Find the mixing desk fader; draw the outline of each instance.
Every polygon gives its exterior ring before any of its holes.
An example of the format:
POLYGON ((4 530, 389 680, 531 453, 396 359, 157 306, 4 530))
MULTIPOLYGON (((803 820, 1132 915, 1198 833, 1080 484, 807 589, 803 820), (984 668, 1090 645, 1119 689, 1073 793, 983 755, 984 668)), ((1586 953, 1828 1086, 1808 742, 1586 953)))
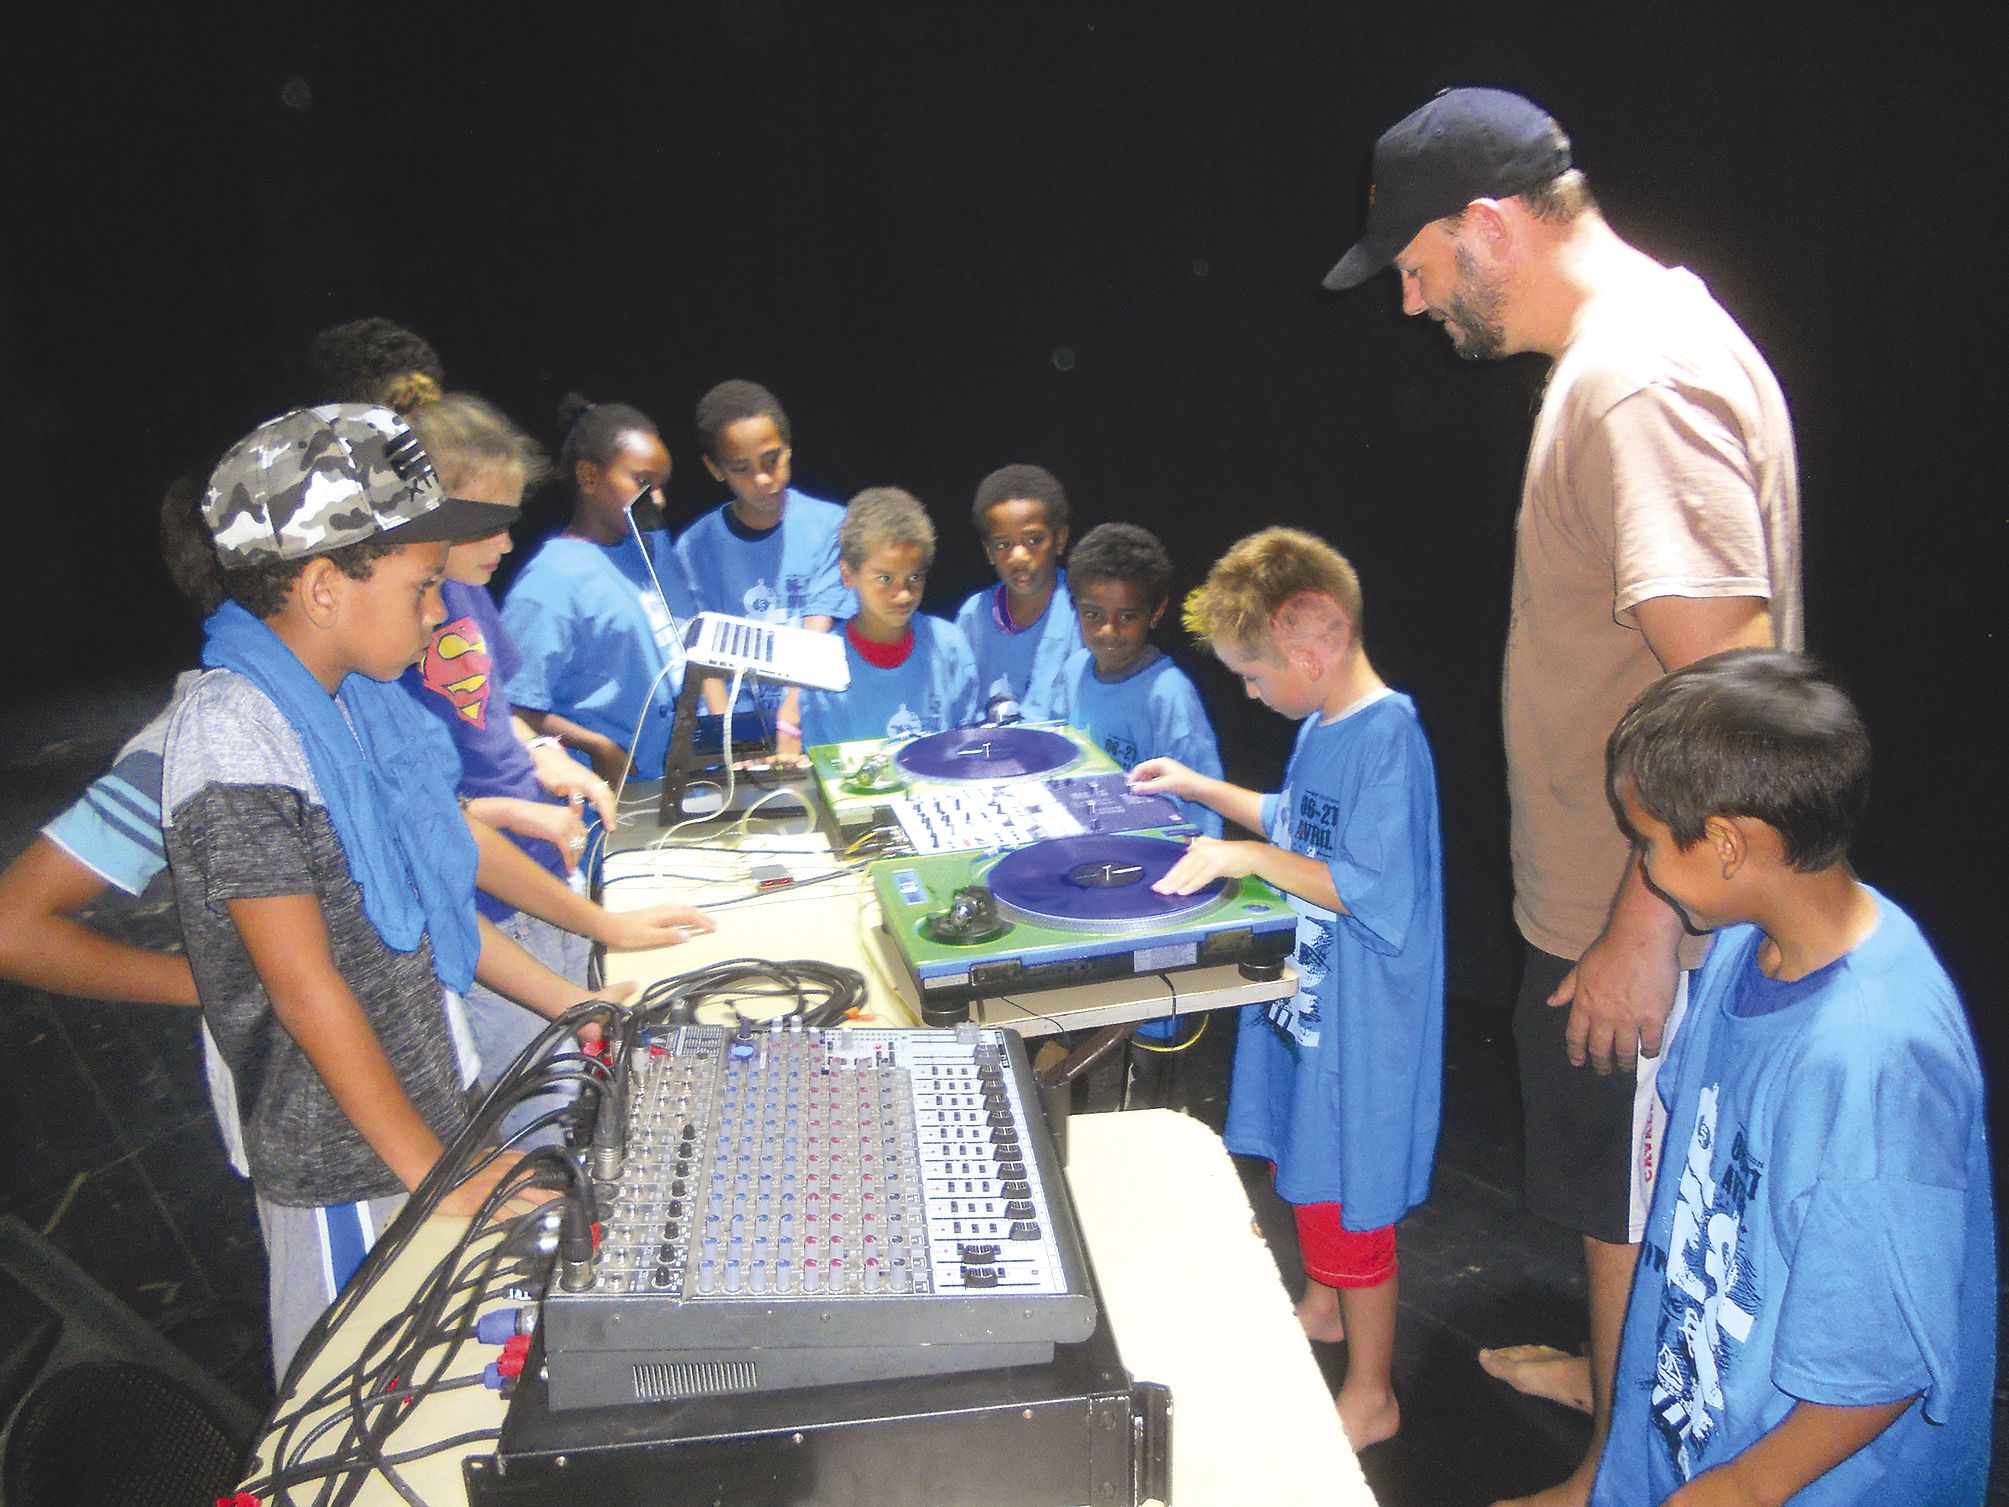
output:
POLYGON ((563 1409, 1042 1363, 1095 1330, 1098 1308, 1065 1186, 1018 1036, 998 1029, 824 1031, 777 1023, 761 1029, 685 1025, 648 1031, 626 1061, 627 1138, 619 1177, 601 1186, 602 1237, 589 1273, 551 1284, 540 1325, 553 1407, 563 1409))

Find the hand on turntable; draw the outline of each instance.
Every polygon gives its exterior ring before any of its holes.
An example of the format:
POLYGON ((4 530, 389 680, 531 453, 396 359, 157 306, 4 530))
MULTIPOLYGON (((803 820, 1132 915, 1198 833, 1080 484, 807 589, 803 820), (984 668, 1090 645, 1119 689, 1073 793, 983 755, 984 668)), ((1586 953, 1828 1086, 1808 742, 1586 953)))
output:
POLYGON ((1267 845, 1249 841, 1227 841, 1202 836, 1194 838, 1186 853, 1152 888, 1163 895, 1182 895, 1194 893, 1216 880, 1225 877, 1244 877, 1254 874, 1267 845))

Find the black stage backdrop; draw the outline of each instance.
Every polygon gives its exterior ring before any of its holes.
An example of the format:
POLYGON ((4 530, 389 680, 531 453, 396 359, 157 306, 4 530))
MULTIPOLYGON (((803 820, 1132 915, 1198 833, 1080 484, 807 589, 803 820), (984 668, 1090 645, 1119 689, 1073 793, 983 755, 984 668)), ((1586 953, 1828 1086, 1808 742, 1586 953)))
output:
MULTIPOLYGON (((317 328, 370 313, 397 317, 438 345, 453 384, 485 393, 546 439, 562 391, 634 401, 664 424, 679 520, 717 499, 689 431, 696 395, 726 375, 770 384, 795 420, 798 484, 839 501, 871 483, 904 484, 932 506, 944 538, 927 605, 946 613, 984 574, 965 516, 976 479, 1005 461, 1038 460, 1067 482, 1078 522, 1139 521, 1167 538, 1185 590, 1232 538, 1273 521, 1322 532, 1360 565, 1372 657, 1420 706, 1440 763, 1458 991, 1504 1002, 1514 981, 1497 695, 1515 501, 1540 362, 1461 365, 1434 326, 1401 318, 1393 278, 1336 298, 1317 284, 1359 226, 1372 138, 1442 85, 1492 82, 1526 91, 1562 118, 1612 223, 1653 255, 1697 269, 1771 357, 1795 411, 1803 470, 1809 638, 1861 695, 1881 760, 1860 868, 1918 912, 1966 992, 1994 1063, 2009 1062, 2000 951, 2001 493, 2001 132, 1985 8, 1535 6, 818 4, 693 0, 657 7, 310 7, 247 3, 153 8, 128 21, 44 12, 57 44, 13 53, 0 361, 11 536, 0 560, 12 695, 188 660, 195 635, 154 562, 153 511, 165 481, 306 392, 300 354, 317 328)), ((1273 782, 1290 732, 1171 630, 1163 635, 1201 683, 1237 778, 1273 782)))

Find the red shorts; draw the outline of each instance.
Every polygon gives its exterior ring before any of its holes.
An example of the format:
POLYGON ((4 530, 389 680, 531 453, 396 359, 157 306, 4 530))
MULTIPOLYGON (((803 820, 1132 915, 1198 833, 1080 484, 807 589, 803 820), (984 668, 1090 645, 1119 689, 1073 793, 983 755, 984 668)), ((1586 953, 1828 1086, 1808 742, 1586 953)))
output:
POLYGON ((1367 1232, 1348 1231, 1341 1226, 1341 1207, 1337 1202, 1293 1206, 1304 1269, 1316 1281, 1335 1288, 1368 1288, 1380 1285, 1394 1276, 1397 1270, 1395 1227, 1391 1225, 1367 1232))

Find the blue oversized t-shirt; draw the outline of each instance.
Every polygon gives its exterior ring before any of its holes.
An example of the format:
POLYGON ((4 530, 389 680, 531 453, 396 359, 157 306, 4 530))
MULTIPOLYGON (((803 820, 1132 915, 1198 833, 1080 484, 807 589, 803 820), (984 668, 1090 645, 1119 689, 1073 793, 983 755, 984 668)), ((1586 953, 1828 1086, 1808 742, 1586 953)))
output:
POLYGON ((661 775, 685 656, 681 633, 698 608, 682 566, 663 531, 650 531, 647 561, 633 537, 609 546, 562 534, 545 541, 511 585, 503 606, 503 621, 523 660, 505 679, 504 689, 513 705, 557 713, 633 752, 638 777, 661 775))
POLYGON ((1275 1162, 1277 1192, 1292 1204, 1339 1201, 1345 1229, 1365 1232, 1393 1223, 1427 1197, 1439 1125, 1442 1091, 1444 925, 1438 810, 1431 753, 1409 697, 1387 691, 1325 723, 1316 714, 1302 724, 1280 793, 1264 797, 1263 820, 1272 844, 1324 860, 1347 913, 1336 914, 1292 897, 1299 921, 1294 963, 1301 987, 1294 999, 1242 1011, 1224 1139, 1231 1151, 1275 1162))
MULTIPOLYGON (((960 631, 943 619, 916 612, 911 621, 915 637, 911 652, 902 664, 885 670, 866 662, 846 635, 845 648, 851 676, 849 689, 840 693, 804 687, 800 705, 805 747, 868 738, 908 738, 975 723, 979 712, 974 658, 960 631)), ((832 631, 844 634, 846 624, 839 623, 832 631)))
MULTIPOLYGON (((1216 738, 1194 684, 1170 658, 1154 649, 1152 660, 1118 681, 1104 681, 1097 674, 1092 653, 1084 647, 1069 657, 1065 678, 1068 724, 1084 732, 1125 771, 1148 758, 1170 757, 1211 778, 1221 778, 1223 771, 1216 738)), ((1178 800, 1182 816, 1208 836, 1220 836, 1222 817, 1203 805, 1178 800)))
MULTIPOLYGON (((779 523, 766 531, 750 531, 732 515, 730 501, 701 516, 678 539, 675 548, 702 609, 778 624, 800 625, 806 617, 847 618, 856 612, 856 595, 843 586, 839 570, 838 531, 845 513, 841 507, 789 488, 779 523)), ((771 716, 788 689, 774 682, 760 685, 760 705, 771 716)))
POLYGON ((1952 984, 1911 918, 1874 890, 1875 929, 1842 958, 1795 982, 1767 979, 1756 963, 1764 934, 1751 925, 1725 929, 1693 984, 1688 1014, 1657 1080, 1669 1120, 1620 1350, 1611 1433, 1591 1499, 1605 1507, 1659 1502, 1694 1476, 1737 1455, 1784 1419, 1798 1401, 1857 1407, 1923 1395, 1874 1441, 1793 1496, 1796 1507, 1846 1503, 1981 1503, 1986 1496, 1995 1366, 1996 1292, 1993 1209, 1981 1071, 1968 1023, 1952 984))
POLYGON ((1019 705, 1023 717, 1030 721, 1062 720, 1067 716, 1066 671, 1069 658, 1082 647, 1074 606, 1064 570, 1057 572, 1054 592, 1044 613, 1035 622, 1014 630, 1006 628, 1000 618, 999 600, 1005 589, 1001 584, 982 589, 965 600, 954 621, 971 646, 977 668, 980 704, 985 708, 998 697, 1008 697, 1019 705))

